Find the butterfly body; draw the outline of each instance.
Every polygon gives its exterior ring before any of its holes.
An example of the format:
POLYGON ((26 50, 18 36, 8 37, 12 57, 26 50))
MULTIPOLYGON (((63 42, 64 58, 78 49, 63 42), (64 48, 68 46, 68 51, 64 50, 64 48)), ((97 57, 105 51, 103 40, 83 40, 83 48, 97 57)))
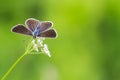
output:
POLYGON ((36 28, 34 32, 32 32, 33 38, 36 38, 39 34, 40 36, 40 29, 36 28))
POLYGON ((40 37, 51 38, 55 38, 57 35, 56 31, 54 30, 56 29, 51 28, 52 26, 52 22, 48 21, 43 21, 41 22, 35 19, 31 18, 29 19, 27 19, 25 23, 26 25, 26 26, 19 24, 21 25, 16 25, 16 26, 12 28, 12 32, 13 32, 26 35, 33 36, 33 38, 40 37))

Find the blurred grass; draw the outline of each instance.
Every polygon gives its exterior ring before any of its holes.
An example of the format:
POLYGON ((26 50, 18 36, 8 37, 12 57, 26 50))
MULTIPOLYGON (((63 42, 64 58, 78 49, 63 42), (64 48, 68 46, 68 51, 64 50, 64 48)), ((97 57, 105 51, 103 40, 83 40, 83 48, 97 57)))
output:
POLYGON ((118 0, 62 0, 58 1, 54 0, 17 0, 19 1, 11 0, 5 0, 0 2, 0 6, 1 10, 0 11, 0 37, 1 35, 0 44, 0 77, 4 76, 3 75, 13 63, 24 51, 25 46, 31 37, 11 33, 10 29, 17 24, 24 24, 25 19, 33 17, 42 21, 46 20, 49 21, 53 21, 54 25, 53 27, 57 30, 58 34, 58 39, 48 39, 44 42, 48 44, 51 53, 53 57, 49 58, 45 55, 29 55, 24 58, 16 67, 12 72, 7 78, 6 80, 34 80, 120 80, 120 53, 119 49, 120 45, 120 36, 119 38, 120 30, 120 1, 118 0))

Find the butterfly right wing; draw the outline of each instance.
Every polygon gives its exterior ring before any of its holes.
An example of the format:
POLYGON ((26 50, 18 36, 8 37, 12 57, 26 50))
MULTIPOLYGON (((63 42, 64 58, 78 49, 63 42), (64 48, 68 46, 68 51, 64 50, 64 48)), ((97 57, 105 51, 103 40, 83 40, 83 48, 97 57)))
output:
POLYGON ((24 26, 20 24, 18 25, 16 25, 16 26, 12 28, 12 32, 18 33, 21 34, 28 35, 32 36, 32 34, 30 30, 29 30, 24 26))
POLYGON ((49 29, 49 30, 39 34, 38 37, 51 38, 56 38, 57 36, 57 31, 56 33, 55 29, 49 29))
POLYGON ((50 21, 44 21, 40 22, 40 27, 39 27, 41 32, 42 32, 46 31, 52 27, 53 23, 50 21))

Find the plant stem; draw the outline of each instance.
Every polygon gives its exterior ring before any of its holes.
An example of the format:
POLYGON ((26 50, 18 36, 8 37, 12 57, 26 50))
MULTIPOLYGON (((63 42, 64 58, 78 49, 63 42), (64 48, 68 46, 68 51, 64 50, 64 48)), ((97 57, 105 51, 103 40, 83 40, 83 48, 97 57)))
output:
POLYGON ((25 55, 30 53, 33 49, 28 50, 30 49, 26 50, 24 54, 19 57, 14 63, 3 76, 1 79, 1 80, 5 80, 5 79, 15 67, 21 60, 25 55))

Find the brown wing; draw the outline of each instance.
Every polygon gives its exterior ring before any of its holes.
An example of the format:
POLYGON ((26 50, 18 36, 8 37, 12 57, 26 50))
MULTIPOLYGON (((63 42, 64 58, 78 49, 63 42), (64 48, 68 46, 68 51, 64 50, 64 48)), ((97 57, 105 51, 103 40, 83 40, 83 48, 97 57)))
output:
POLYGON ((28 29, 33 32, 36 28, 36 27, 40 26, 40 22, 38 20, 31 18, 29 19, 27 19, 25 23, 28 29))
POLYGON ((31 31, 30 31, 25 27, 22 25, 16 25, 16 26, 12 28, 12 32, 13 32, 26 35, 31 35, 32 37, 31 31))
POLYGON ((47 31, 51 26, 52 28, 52 25, 53 23, 49 21, 42 21, 44 22, 39 22, 41 23, 39 27, 40 27, 40 31, 42 32, 47 31))
POLYGON ((53 29, 51 29, 49 30, 42 33, 41 32, 39 36, 38 34, 38 37, 42 37, 49 38, 55 38, 57 35, 56 31, 53 29))

